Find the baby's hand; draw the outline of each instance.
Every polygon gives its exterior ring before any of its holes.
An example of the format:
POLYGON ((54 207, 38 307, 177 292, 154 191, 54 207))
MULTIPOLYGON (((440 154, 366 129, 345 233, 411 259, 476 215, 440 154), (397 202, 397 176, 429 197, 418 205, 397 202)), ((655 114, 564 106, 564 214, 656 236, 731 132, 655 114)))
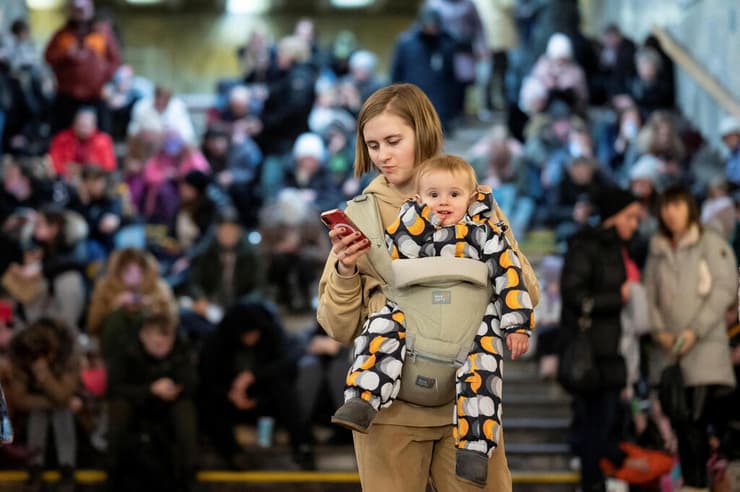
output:
POLYGON ((529 338, 526 334, 518 333, 510 333, 506 338, 507 346, 511 352, 511 356, 512 360, 516 360, 520 356, 527 352, 529 345, 529 338))

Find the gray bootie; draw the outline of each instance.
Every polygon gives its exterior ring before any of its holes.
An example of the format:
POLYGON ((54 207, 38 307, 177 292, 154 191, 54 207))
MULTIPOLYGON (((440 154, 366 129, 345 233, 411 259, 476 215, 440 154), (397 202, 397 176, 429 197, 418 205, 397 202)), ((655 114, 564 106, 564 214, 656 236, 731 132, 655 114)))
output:
POLYGON ((488 464, 488 458, 485 454, 465 449, 456 449, 456 475, 461 479, 483 488, 486 484, 487 480, 488 464))
POLYGON ((345 402, 335 413, 331 418, 331 422, 346 428, 362 433, 367 433, 368 429, 378 412, 372 406, 368 401, 358 397, 352 398, 345 402))

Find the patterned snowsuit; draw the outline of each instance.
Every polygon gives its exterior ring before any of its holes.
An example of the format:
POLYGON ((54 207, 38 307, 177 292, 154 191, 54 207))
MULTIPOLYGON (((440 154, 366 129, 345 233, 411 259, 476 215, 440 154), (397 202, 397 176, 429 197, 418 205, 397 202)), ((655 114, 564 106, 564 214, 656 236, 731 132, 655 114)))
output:
MULTIPOLYGON (((386 231, 386 243, 393 259, 446 256, 473 258, 487 263, 493 293, 467 359, 456 375, 456 402, 453 420, 453 434, 457 448, 491 456, 497 445, 501 425, 503 340, 510 333, 530 334, 534 323, 531 300, 524 284, 518 257, 505 238, 505 225, 489 220, 493 199, 489 193, 479 193, 462 222, 451 226, 435 227, 438 220, 427 206, 409 200, 402 207, 398 218, 386 231)), ((346 381, 345 400, 360 397, 376 408, 389 406, 399 393, 400 378, 406 351, 406 327, 404 314, 396 304, 390 300, 381 310, 369 316, 360 335, 355 339, 352 365, 346 381)))

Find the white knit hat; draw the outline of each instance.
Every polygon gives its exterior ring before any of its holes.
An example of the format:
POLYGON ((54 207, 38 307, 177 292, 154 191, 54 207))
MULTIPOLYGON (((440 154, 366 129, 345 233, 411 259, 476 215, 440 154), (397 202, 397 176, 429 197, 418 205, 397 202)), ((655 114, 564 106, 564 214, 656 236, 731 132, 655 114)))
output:
POLYGON ((362 70, 366 72, 374 72, 377 64, 377 57, 369 51, 365 50, 360 50, 355 52, 350 56, 349 65, 352 70, 362 70))
POLYGON ((636 180, 643 179, 655 183, 658 178, 661 161, 651 154, 644 154, 636 161, 629 173, 630 180, 636 180))
POLYGON ((573 55, 573 50, 571 41, 565 34, 559 33, 555 33, 549 39, 546 51, 547 57, 551 59, 572 59, 573 55))
POLYGON ((296 160, 302 157, 313 157, 319 161, 323 161, 326 153, 324 142, 320 136, 314 133, 307 132, 300 135, 295 141, 293 149, 293 155, 296 160))
POLYGON ((733 116, 725 116, 721 121, 719 125, 719 132, 720 138, 731 134, 740 134, 740 118, 733 116))

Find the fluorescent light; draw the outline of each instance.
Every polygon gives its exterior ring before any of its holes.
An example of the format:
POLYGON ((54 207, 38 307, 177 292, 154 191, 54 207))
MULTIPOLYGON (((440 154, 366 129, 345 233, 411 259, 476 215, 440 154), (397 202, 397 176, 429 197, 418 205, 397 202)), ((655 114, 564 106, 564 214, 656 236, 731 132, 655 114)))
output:
POLYGON ((369 6, 373 4, 375 0, 331 0, 331 5, 336 8, 348 8, 346 9, 355 8, 361 8, 369 6))
POLYGON ((227 0, 226 5, 226 12, 233 14, 262 14, 267 12, 270 7, 270 0, 227 0))
POLYGON ((56 9, 61 7, 65 4, 64 0, 27 0, 26 3, 28 8, 33 10, 56 9))

